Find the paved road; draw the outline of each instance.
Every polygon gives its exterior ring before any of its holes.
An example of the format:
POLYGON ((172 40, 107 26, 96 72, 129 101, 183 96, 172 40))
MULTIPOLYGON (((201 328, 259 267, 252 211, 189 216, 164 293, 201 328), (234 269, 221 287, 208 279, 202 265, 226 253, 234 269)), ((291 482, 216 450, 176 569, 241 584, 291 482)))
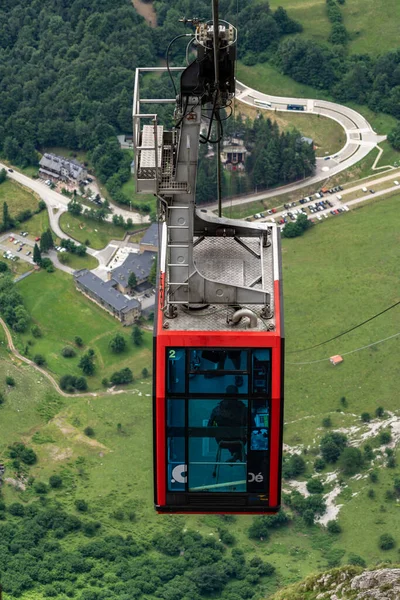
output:
MULTIPOLYGON (((333 155, 323 158, 317 158, 316 174, 302 181, 298 182, 272 190, 239 197, 223 201, 225 205, 233 206, 277 196, 323 181, 348 168, 362 159, 375 147, 382 141, 386 139, 386 136, 377 135, 364 117, 352 109, 336 103, 320 100, 279 97, 261 93, 237 81, 236 86, 236 99, 258 110, 265 110, 268 116, 268 110, 289 112, 299 114, 318 114, 336 121, 344 128, 346 135, 346 144, 341 150, 333 155), (304 105, 304 111, 287 111, 287 104, 304 105), (255 100, 271 103, 271 109, 263 108, 254 104, 255 100)), ((217 203, 206 206, 210 210, 217 210, 217 203)))

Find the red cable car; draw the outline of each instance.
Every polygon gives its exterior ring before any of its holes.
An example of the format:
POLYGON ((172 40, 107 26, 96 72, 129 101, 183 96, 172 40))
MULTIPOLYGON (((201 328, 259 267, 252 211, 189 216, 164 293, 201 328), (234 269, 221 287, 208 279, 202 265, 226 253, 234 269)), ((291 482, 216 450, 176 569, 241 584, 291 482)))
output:
POLYGON ((197 22, 196 36, 199 58, 182 71, 179 97, 175 113, 177 124, 172 133, 157 124, 157 115, 141 115, 138 71, 135 85, 134 108, 134 136, 136 181, 137 191, 154 192, 159 199, 160 215, 158 296, 156 309, 154 349, 154 460, 155 506, 159 513, 273 513, 280 508, 283 407, 283 329, 280 251, 280 229, 273 223, 250 223, 224 218, 204 209, 196 209, 194 194, 203 104, 207 105, 210 124, 204 141, 210 143, 213 118, 220 130, 219 110, 227 106, 234 93, 235 27, 220 21, 218 50, 219 78, 215 74, 214 33, 218 28, 197 22), (140 119, 151 117, 154 122, 139 129, 140 119))
MULTIPOLYGON (((244 306, 212 304, 196 306, 191 310, 188 304, 179 305, 174 319, 165 317, 166 265, 161 264, 160 291, 155 330, 154 357, 154 412, 155 424, 154 447, 155 479, 155 502, 158 512, 266 513, 278 511, 280 505, 283 408, 283 350, 282 293, 280 273, 278 232, 274 227, 269 251, 275 267, 270 299, 268 318, 262 317, 263 305, 244 306)), ((250 270, 250 262, 259 260, 231 238, 215 238, 217 262, 228 269, 233 255, 242 256, 243 262, 250 270)), ((165 251, 168 239, 164 234, 162 243, 165 251)), ((255 238, 247 238, 247 242, 256 246, 255 238)))

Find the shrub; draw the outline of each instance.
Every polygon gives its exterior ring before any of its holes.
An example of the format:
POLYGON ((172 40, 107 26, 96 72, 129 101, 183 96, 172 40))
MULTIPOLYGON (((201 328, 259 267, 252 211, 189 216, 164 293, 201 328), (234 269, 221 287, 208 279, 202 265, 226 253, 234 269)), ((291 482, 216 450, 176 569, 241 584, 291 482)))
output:
POLYGON ((341 453, 347 444, 347 437, 343 434, 335 432, 331 432, 322 438, 320 444, 321 453, 324 460, 329 463, 335 463, 339 458, 341 453))
POLYGON ((362 468, 363 464, 363 456, 361 451, 357 448, 349 447, 344 449, 340 459, 342 472, 346 475, 353 475, 357 473, 362 468))
POLYGON ((5 400, 5 398, 3 394, 3 393, 0 392, 0 405, 4 404, 5 400))
POLYGON ((82 347, 83 345, 83 341, 81 337, 79 336, 75 336, 74 340, 75 344, 79 347, 82 347))
POLYGON ((87 390, 87 382, 85 378, 83 377, 78 377, 77 379, 76 377, 75 388, 80 391, 84 391, 87 390))
POLYGON ((145 366, 142 370, 142 376, 143 378, 147 378, 149 375, 148 369, 145 366))
POLYGON ((44 356, 40 354, 36 354, 33 358, 33 361, 39 366, 44 365, 46 361, 45 360, 44 356))
POLYGON ((342 529, 340 525, 337 521, 333 520, 332 520, 327 523, 327 529, 329 533, 336 534, 340 534, 342 531, 342 529))
POLYGON ((308 492, 312 494, 316 493, 318 494, 323 493, 324 487, 320 479, 313 478, 309 480, 308 480, 306 485, 308 492))
POLYGON ((91 537, 95 536, 98 530, 101 526, 101 523, 96 521, 92 521, 85 523, 83 526, 83 532, 86 536, 91 537))
POLYGON ((369 498, 373 499, 375 496, 375 492, 372 488, 370 489, 369 489, 367 494, 369 498))
POLYGON ((63 357, 70 358, 75 356, 76 354, 76 353, 75 349, 71 346, 66 346, 62 349, 61 353, 63 357))
POLYGON ((293 455, 285 456, 283 464, 282 473, 283 477, 289 479, 301 474, 306 470, 306 464, 304 460, 301 456, 296 454, 291 454, 293 455))
POLYGON ((360 556, 352 553, 350 553, 347 562, 348 564, 357 566, 366 567, 367 565, 366 561, 360 556))
POLYGON ((220 540, 223 543, 227 545, 231 545, 235 544, 236 540, 235 536, 227 529, 223 528, 221 528, 217 531, 219 532, 220 540))
POLYGON ((36 482, 34 485, 34 490, 39 494, 47 494, 48 490, 47 485, 43 482, 36 482))
POLYGON ((5 380, 7 385, 11 387, 14 387, 16 383, 14 378, 10 376, 6 376, 6 378, 5 380))
POLYGON ((376 417, 380 417, 380 418, 384 416, 384 408, 380 406, 376 408, 375 413, 376 417))
POLYGON ((324 460, 321 458, 319 457, 315 460, 314 465, 314 469, 318 472, 322 471, 325 468, 326 464, 324 460))
POLYGON ((33 325, 31 329, 31 334, 32 332, 33 337, 38 338, 42 337, 42 333, 40 329, 37 325, 33 325))
POLYGON ((106 377, 104 379, 103 377, 101 384, 102 382, 103 387, 108 387, 109 385, 109 381, 106 377))
POLYGON ((88 505, 86 501, 82 499, 79 499, 75 500, 75 506, 78 511, 82 512, 86 512, 88 509, 88 505))
POLYGON ((381 445, 389 444, 392 438, 391 433, 390 431, 382 431, 379 436, 379 441, 381 445))
POLYGON ((374 456, 374 452, 372 448, 369 444, 366 444, 364 448, 364 455, 367 460, 373 460, 374 456))
POLYGON ((8 510, 11 515, 16 516, 23 517, 25 513, 25 510, 23 505, 17 502, 10 505, 9 504, 8 510))
POLYGON ((78 378, 72 375, 65 375, 60 378, 60 385, 61 389, 70 393, 74 393, 76 384, 77 379, 78 378))
POLYGON ((128 368, 125 368, 120 371, 118 371, 112 374, 110 379, 112 384, 115 385, 125 384, 130 383, 134 380, 132 371, 128 368))
POLYGON ((322 422, 323 427, 328 428, 332 426, 332 422, 331 417, 327 417, 323 419, 322 422))
POLYGON ((112 352, 117 353, 122 353, 126 348, 126 341, 124 337, 120 334, 116 334, 109 342, 109 346, 112 352))
POLYGON ((86 434, 89 437, 94 437, 95 433, 94 429, 92 427, 88 426, 84 429, 85 436, 86 434))
POLYGON ((62 485, 62 478, 58 475, 52 475, 51 477, 50 475, 49 482, 50 486, 54 489, 57 489, 61 487, 62 485))
POLYGON ((375 471, 373 471, 369 473, 369 478, 372 483, 376 483, 378 480, 378 473, 375 471))
POLYGON ((395 547, 396 543, 394 538, 392 535, 385 533, 387 534, 382 534, 379 539, 379 548, 382 550, 389 550, 395 547))
POLYGON ((387 463, 387 467, 392 468, 396 468, 396 460, 394 456, 392 455, 393 456, 389 456, 386 465, 387 463))

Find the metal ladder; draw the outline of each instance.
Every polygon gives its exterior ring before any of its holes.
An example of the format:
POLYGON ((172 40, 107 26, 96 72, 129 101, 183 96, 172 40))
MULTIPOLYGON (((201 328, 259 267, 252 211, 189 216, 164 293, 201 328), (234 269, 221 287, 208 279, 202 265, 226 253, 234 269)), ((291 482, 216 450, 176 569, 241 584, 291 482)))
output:
POLYGON ((168 261, 167 265, 168 269, 168 276, 170 276, 171 268, 177 268, 181 270, 179 276, 180 281, 168 281, 168 301, 177 304, 189 304, 189 279, 190 275, 189 254, 189 214, 190 206, 170 205, 167 210, 182 210, 187 212, 187 216, 184 225, 171 225, 169 222, 169 216, 168 214, 167 229, 167 233, 168 261), (176 300, 171 298, 178 287, 187 287, 187 300, 176 300), (171 254, 177 249, 182 249, 186 257, 183 262, 179 262, 176 260, 172 261, 171 254), (173 234, 178 231, 186 231, 186 241, 175 241, 173 234))

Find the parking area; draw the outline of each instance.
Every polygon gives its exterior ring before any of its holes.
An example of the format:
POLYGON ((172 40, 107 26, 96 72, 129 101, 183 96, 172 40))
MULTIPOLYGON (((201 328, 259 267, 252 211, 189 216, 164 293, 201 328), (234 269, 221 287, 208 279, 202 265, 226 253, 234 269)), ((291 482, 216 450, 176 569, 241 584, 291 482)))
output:
POLYGON ((10 233, 4 234, 0 237, 0 248, 2 260, 15 261, 19 259, 29 263, 34 265, 32 256, 33 254, 34 241, 28 238, 28 232, 21 232, 18 234, 11 232, 10 233))

